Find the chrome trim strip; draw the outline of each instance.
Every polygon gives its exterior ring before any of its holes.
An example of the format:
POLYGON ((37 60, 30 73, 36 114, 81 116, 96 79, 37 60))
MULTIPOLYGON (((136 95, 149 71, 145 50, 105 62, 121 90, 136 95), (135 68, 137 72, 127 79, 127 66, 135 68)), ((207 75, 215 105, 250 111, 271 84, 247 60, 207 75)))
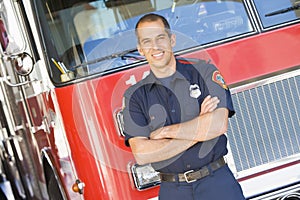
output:
POLYGON ((250 15, 254 18, 255 24, 258 28, 260 31, 260 33, 263 28, 262 22, 259 14, 256 8, 258 8, 255 5, 254 1, 252 0, 248 0, 248 4, 250 5, 252 15, 250 15))
POLYGON ((298 23, 300 23, 300 19, 298 19, 293 21, 282 23, 283 24, 274 25, 270 27, 264 28, 262 26, 262 31, 265 32, 281 28, 297 24, 298 23))
POLYGON ((258 13, 256 11, 254 4, 252 0, 245 0, 245 3, 246 9, 248 12, 250 20, 251 21, 253 26, 257 32, 261 32, 261 28, 262 26, 260 25, 260 21, 258 17, 258 13))
POLYGON ((271 162, 261 165, 245 170, 238 172, 234 172, 236 178, 239 179, 243 178, 247 178, 247 176, 252 176, 258 173, 261 173, 265 171, 271 170, 278 167, 282 166, 286 164, 292 163, 299 160, 300 158, 300 154, 294 154, 294 155, 284 158, 282 158, 279 160, 271 162))
POLYGON ((294 192, 298 190, 300 185, 298 178, 300 174, 298 169, 300 166, 299 164, 297 165, 291 166, 280 170, 271 172, 267 174, 264 174, 260 176, 240 182, 245 195, 247 199, 252 200, 279 200, 278 197, 283 196, 291 192, 294 192))
POLYGON ((124 138, 125 137, 124 130, 123 114, 123 110, 121 109, 117 110, 114 114, 114 119, 116 130, 117 128, 118 135, 124 138))
POLYGON ((234 87, 230 89, 231 93, 234 94, 248 90, 261 86, 272 83, 283 80, 289 78, 293 77, 298 76, 300 75, 300 69, 299 69, 288 72, 284 73, 283 73, 279 75, 275 76, 260 80, 256 81, 246 84, 240 86, 234 87))
MULTIPOLYGON (((271 173, 266 176, 263 176, 258 179, 254 181, 246 182, 248 181, 242 182, 241 181, 241 185, 243 189, 245 194, 249 200, 280 200, 280 197, 284 197, 291 193, 298 192, 300 191, 300 185, 299 180, 293 179, 291 177, 290 172, 294 171, 299 169, 299 166, 288 169, 285 169, 278 174, 275 173, 271 174, 271 173), (284 179, 275 179, 278 177, 282 177, 284 179), (286 172, 287 174, 288 175, 284 176, 286 172), (276 177, 273 180, 272 177, 276 177)), ((299 173, 296 174, 299 175, 299 173)))

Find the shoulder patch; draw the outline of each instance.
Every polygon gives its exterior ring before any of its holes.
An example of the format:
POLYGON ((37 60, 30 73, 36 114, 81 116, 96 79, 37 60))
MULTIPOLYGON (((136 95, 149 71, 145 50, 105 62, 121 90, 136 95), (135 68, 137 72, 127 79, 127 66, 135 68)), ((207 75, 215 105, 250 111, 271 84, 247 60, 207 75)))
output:
POLYGON ((212 80, 223 88, 227 90, 228 90, 228 88, 223 77, 219 71, 214 71, 212 76, 212 80))

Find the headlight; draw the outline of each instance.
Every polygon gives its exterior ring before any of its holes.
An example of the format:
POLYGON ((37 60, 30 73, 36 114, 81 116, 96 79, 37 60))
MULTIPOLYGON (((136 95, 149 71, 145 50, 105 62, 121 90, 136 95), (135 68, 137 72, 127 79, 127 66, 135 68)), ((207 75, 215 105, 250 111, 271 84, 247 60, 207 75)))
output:
POLYGON ((159 185, 161 182, 160 178, 159 173, 154 170, 150 164, 144 165, 140 165, 136 164, 131 167, 131 170, 135 185, 138 190, 142 190, 159 185))

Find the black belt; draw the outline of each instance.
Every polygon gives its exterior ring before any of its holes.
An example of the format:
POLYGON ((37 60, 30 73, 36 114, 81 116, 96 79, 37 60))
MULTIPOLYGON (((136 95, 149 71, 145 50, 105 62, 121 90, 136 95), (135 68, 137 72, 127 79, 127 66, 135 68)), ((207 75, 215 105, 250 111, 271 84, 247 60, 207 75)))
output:
POLYGON ((223 157, 207 165, 196 171, 192 170, 187 171, 183 173, 176 174, 164 173, 160 173, 160 175, 161 181, 170 182, 185 182, 190 183, 200 179, 209 175, 210 173, 210 168, 212 172, 220 168, 226 164, 226 163, 223 157))

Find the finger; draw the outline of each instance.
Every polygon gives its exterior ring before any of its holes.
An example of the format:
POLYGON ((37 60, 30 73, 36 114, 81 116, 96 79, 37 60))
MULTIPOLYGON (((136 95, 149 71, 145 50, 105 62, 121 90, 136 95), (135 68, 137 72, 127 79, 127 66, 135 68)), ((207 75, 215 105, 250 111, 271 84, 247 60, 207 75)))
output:
POLYGON ((220 101, 219 100, 217 97, 213 97, 215 98, 211 98, 204 106, 203 104, 203 111, 206 112, 211 112, 216 109, 216 108, 220 101))
POLYGON ((209 95, 206 97, 205 98, 202 103, 202 104, 206 104, 211 98, 211 96, 209 95))
POLYGON ((203 101, 201 105, 201 110, 200 115, 210 112, 214 111, 215 110, 217 106, 220 101, 219 101, 218 97, 211 97, 211 95, 208 95, 203 101))
POLYGON ((212 99, 210 95, 208 95, 203 101, 201 105, 202 108, 204 109, 210 104, 212 99))
POLYGON ((215 102, 219 101, 218 97, 212 97, 211 100, 211 102, 215 102))
POLYGON ((219 103, 219 99, 216 97, 212 97, 214 98, 208 97, 210 98, 206 98, 203 102, 201 106, 204 108, 210 107, 210 106, 214 104, 218 104, 219 103))
POLYGON ((218 104, 213 104, 209 107, 211 108, 208 108, 208 112, 212 112, 216 109, 218 104))
POLYGON ((201 113, 199 114, 204 114, 204 113, 208 112, 207 108, 211 99, 211 96, 210 95, 206 97, 201 104, 201 113))

